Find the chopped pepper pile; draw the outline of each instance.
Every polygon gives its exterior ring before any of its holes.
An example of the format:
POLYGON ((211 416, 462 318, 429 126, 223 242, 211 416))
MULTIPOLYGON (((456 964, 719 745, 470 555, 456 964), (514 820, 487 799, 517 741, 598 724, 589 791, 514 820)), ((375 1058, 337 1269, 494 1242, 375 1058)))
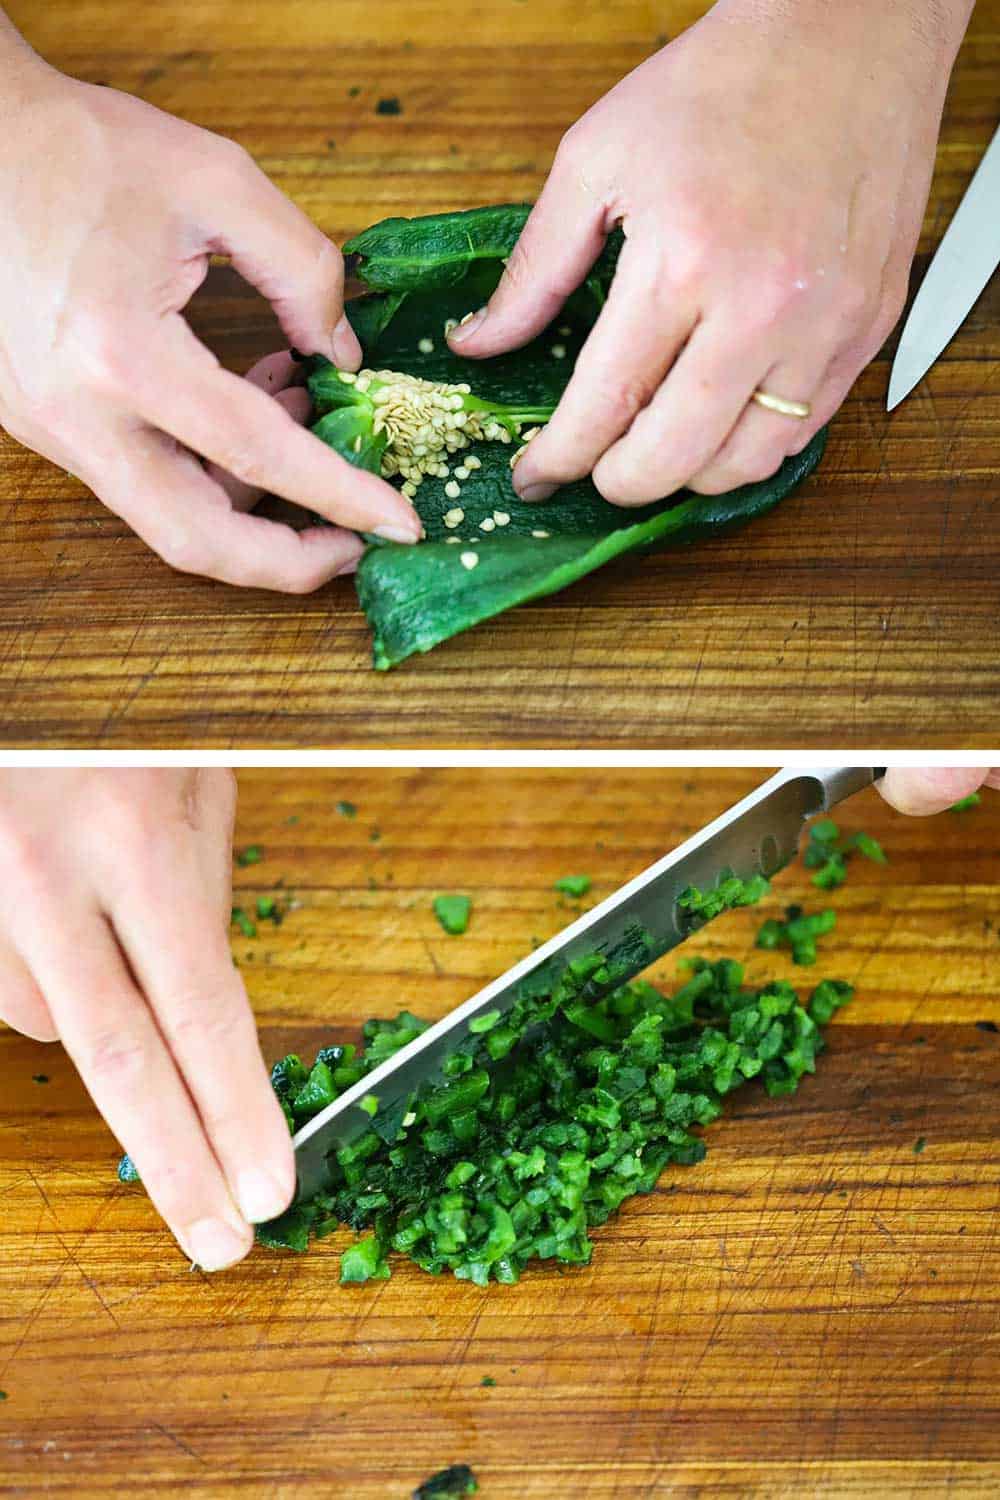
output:
MULTIPOLYGON (((299 1250, 343 1224, 369 1232, 342 1256, 341 1280, 357 1282, 389 1275, 388 1253, 400 1252, 434 1275, 449 1270, 461 1280, 515 1282, 531 1258, 586 1264, 594 1249, 589 1234, 634 1193, 651 1191, 666 1164, 701 1161, 706 1145, 693 1131, 719 1116, 724 1096, 748 1079, 759 1077, 770 1095, 791 1093, 822 1047, 820 1028, 851 995, 850 985, 825 979, 804 1005, 788 982, 775 981, 760 989, 744 987, 742 966, 733 961, 692 960, 689 979, 670 997, 643 981, 619 988, 602 1000, 588 998, 608 981, 603 958, 596 955, 573 962, 550 993, 519 1001, 509 1013, 481 1016, 478 1029, 444 1065, 444 1081, 414 1100, 401 1119, 374 1118, 372 1129, 337 1154, 332 1188, 257 1230, 262 1243, 299 1250)), ((286 1057, 274 1070, 273 1083, 294 1129, 423 1030, 423 1025, 405 1010, 394 1021, 368 1022, 362 1054, 349 1047, 325 1049, 308 1071, 297 1057, 286 1057)))

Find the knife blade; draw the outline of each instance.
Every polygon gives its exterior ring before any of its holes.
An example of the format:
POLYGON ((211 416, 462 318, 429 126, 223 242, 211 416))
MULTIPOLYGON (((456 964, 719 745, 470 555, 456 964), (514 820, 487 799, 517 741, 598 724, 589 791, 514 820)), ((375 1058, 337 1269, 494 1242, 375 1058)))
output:
MULTIPOLYGON (((571 961, 600 951, 615 969, 613 989, 633 978, 695 930, 677 900, 688 887, 711 889, 725 870, 745 880, 758 873, 770 877, 795 858, 805 821, 875 781, 880 769, 842 768, 780 771, 730 809, 447 1015, 355 1084, 303 1126, 294 1137, 299 1201, 312 1197, 330 1181, 329 1157, 381 1122, 400 1122, 414 1094, 423 1084, 442 1081, 439 1065, 469 1034, 469 1023, 489 1010, 506 1011, 523 996, 547 993, 571 961), (360 1102, 373 1097, 379 1101, 375 1120, 360 1102)), ((384 1137, 394 1139, 396 1125, 388 1126, 384 1137)))
POLYGON ((887 408, 891 412, 927 373, 960 328, 1000 262, 1000 128, 992 140, 927 271, 901 335, 890 377, 887 408))

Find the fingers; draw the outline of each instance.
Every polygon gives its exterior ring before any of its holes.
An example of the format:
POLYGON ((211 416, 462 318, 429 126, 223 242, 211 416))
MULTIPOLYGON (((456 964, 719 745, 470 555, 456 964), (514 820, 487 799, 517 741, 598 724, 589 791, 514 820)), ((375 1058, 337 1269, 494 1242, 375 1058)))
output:
MULTIPOLYGON (((663 283, 656 284, 639 254, 626 245, 607 302, 579 356, 572 377, 549 424, 527 448, 514 471, 514 484, 521 498, 528 501, 547 499, 556 486, 589 474, 609 448, 633 426, 654 395, 696 322, 698 310, 663 283)), ((595 471, 595 481, 608 498, 631 504, 629 487, 606 489, 595 471)), ((630 472, 631 462, 619 457, 609 471, 630 472)), ((643 498, 656 498, 656 490, 643 498)))
POLYGON ((786 400, 808 404, 812 408, 807 418, 789 416, 766 409, 752 400, 753 392, 729 435, 707 462, 692 473, 686 481, 690 489, 703 494, 723 494, 742 485, 771 477, 790 453, 799 451, 828 418, 820 416, 821 400, 828 371, 828 359, 808 350, 790 356, 774 364, 753 387, 786 400))
POLYGON ((297 423, 290 414, 255 385, 221 369, 178 314, 166 324, 159 358, 137 368, 131 396, 140 416, 194 452, 213 462, 247 486, 276 494, 323 515, 326 519, 360 532, 371 532, 398 542, 415 542, 423 535, 419 517, 406 499, 383 480, 351 465, 297 423))
POLYGON ((210 905, 214 900, 223 932, 228 936, 231 925, 233 871, 233 839, 237 799, 237 785, 235 773, 231 769, 201 767, 190 772, 194 779, 191 801, 194 809, 193 822, 199 834, 195 847, 203 875, 206 900, 210 905))
POLYGON ((897 810, 906 814, 920 816, 941 812, 980 787, 991 775, 989 768, 925 768, 891 767, 877 785, 883 797, 897 810))
POLYGON ((672 494, 720 448, 747 405, 760 369, 760 357, 750 344, 732 345, 725 319, 713 319, 700 323, 650 403, 638 413, 628 432, 604 454, 594 471, 594 482, 607 500, 620 505, 640 505, 672 494))
POLYGON ((344 264, 338 248, 290 201, 244 153, 236 156, 237 170, 227 179, 226 194, 207 207, 208 248, 230 256, 236 269, 268 299, 292 345, 308 353, 323 353, 344 369, 357 369, 361 361, 361 347, 343 312, 344 264))
MULTIPOLYGON (((219 883, 185 829, 167 824, 156 830, 142 858, 130 862, 130 877, 116 892, 113 907, 113 928, 195 1105, 209 1143, 244 1219, 254 1224, 277 1216, 288 1206, 295 1189, 294 1161, 287 1123, 269 1083, 243 981, 233 965, 227 930, 218 918, 219 883), (173 931, 184 934, 183 941, 164 942, 159 914, 169 909, 173 931)), ((218 836, 204 832, 205 853, 222 852, 218 836)))
MULTIPOLYGON (((266 492, 259 486, 249 485, 209 461, 205 466, 206 473, 226 492, 234 509, 245 512, 252 510, 266 492)), ((311 403, 308 393, 300 387, 292 387, 275 393, 274 399, 300 425, 307 423, 311 412, 311 403)))
POLYGON ((304 368, 302 363, 293 358, 289 350, 281 350, 263 357, 257 361, 246 372, 243 379, 272 395, 276 395, 290 387, 303 385, 305 381, 304 368))
POLYGON ((47 899, 35 894, 35 920, 21 938, 23 955, 44 991, 61 1038, 99 1110, 136 1165, 150 1197, 187 1254, 206 1270, 218 1270, 243 1258, 253 1243, 252 1231, 235 1204, 190 1097, 144 999, 127 970, 110 928, 97 909, 60 903, 46 909, 47 899))
POLYGON ((526 344, 553 320, 568 297, 582 284, 602 249, 611 226, 601 202, 595 198, 572 163, 572 152, 563 147, 558 152, 552 171, 512 253, 499 284, 485 309, 470 310, 470 317, 449 335, 449 344, 469 358, 485 358, 526 344))
POLYGON ((40 1042, 50 1042, 58 1039, 58 1031, 42 994, 23 961, 16 953, 5 946, 0 949, 0 1019, 17 1032, 40 1042))
POLYGON ((173 568, 233 584, 299 594, 310 592, 352 566, 364 552, 364 542, 351 531, 314 526, 299 532, 284 524, 233 511, 223 490, 208 477, 196 459, 155 432, 135 433, 112 479, 96 486, 104 502, 132 526, 138 535, 173 568))

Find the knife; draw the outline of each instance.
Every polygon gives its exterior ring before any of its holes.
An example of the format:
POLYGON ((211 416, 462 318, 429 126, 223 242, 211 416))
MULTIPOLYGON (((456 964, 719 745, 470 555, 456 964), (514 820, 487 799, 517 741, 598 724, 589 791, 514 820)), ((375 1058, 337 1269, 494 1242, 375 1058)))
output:
POLYGON ((902 332, 890 378, 887 407, 891 412, 925 375, 960 328, 1000 262, 1000 132, 998 128, 929 267, 902 332))
POLYGON ((883 771, 875 768, 830 768, 814 770, 783 770, 472 997, 373 1070, 305 1124, 294 1136, 299 1201, 310 1198, 330 1183, 329 1157, 382 1122, 386 1138, 393 1138, 414 1094, 425 1083, 442 1081, 439 1064, 470 1035, 470 1022, 488 1011, 507 1011, 519 998, 548 992, 571 961, 600 951, 615 971, 609 990, 629 981, 696 930, 686 912, 678 908, 678 899, 687 888, 712 889, 723 871, 747 880, 758 873, 770 877, 795 859, 805 821, 872 783, 883 771), (378 1101, 376 1118, 370 1114, 372 1096, 378 1101))

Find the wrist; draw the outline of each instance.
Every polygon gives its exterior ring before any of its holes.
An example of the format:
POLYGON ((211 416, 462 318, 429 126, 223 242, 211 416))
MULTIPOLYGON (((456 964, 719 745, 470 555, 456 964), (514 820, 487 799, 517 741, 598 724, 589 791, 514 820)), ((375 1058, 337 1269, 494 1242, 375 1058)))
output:
POLYGON ((711 14, 745 28, 779 27, 793 50, 797 40, 811 40, 833 53, 845 48, 860 50, 875 68, 883 61, 898 66, 904 74, 925 78, 929 84, 940 78, 943 90, 975 7, 975 0, 717 0, 711 14))

